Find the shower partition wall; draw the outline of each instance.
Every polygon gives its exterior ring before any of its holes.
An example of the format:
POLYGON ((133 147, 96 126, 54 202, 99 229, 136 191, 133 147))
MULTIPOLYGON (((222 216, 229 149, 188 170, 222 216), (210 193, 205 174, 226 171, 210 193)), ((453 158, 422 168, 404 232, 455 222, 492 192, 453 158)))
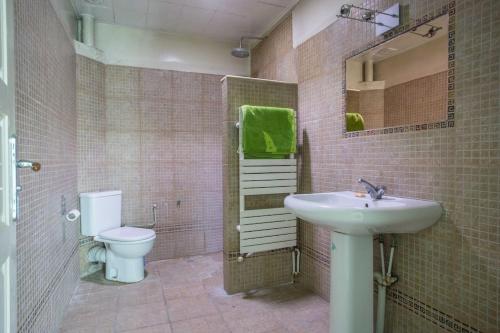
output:
MULTIPOLYGON (((237 227, 240 222, 239 160, 238 148, 239 142, 239 133, 235 125, 239 118, 239 107, 244 104, 291 108, 297 110, 297 84, 283 82, 231 76, 227 76, 222 80, 223 114, 223 142, 222 146, 223 154, 223 213, 224 235, 224 288, 228 293, 232 293, 286 283, 292 281, 292 248, 278 249, 271 251, 259 252, 247 257, 242 261, 237 261, 240 256, 240 236, 237 227)), ((246 196, 245 201, 245 209, 263 209, 283 207, 283 200, 286 194, 270 194, 264 195, 246 196)))

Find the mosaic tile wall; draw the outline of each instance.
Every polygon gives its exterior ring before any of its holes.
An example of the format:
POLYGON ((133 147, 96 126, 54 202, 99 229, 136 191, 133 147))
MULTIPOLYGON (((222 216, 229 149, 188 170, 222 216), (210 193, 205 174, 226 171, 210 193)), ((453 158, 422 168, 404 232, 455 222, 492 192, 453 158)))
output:
POLYGON ((297 73, 295 69, 297 65, 297 52, 291 46, 293 42, 292 27, 292 19, 289 15, 273 31, 267 38, 257 45, 253 50, 251 58, 251 71, 252 77, 256 77, 287 82, 298 82, 297 73))
MULTIPOLYGON (((497 41, 500 31, 500 2, 493 0, 467 1, 438 1, 406 0, 398 2, 409 6, 411 18, 436 15, 446 6, 454 16, 455 66, 455 126, 450 128, 345 138, 343 133, 342 59, 352 51, 367 44, 374 36, 372 25, 344 20, 336 22, 294 50, 289 42, 289 24, 285 21, 269 38, 289 43, 287 52, 270 44, 254 49, 252 73, 265 78, 298 77, 299 126, 301 130, 301 191, 306 192, 334 191, 347 189, 362 190, 356 183, 357 177, 362 176, 376 183, 388 185, 388 194, 436 200, 443 204, 446 214, 435 226, 417 234, 399 235, 394 270, 401 280, 390 289, 386 320, 388 332, 500 332, 499 301, 500 261, 500 232, 499 228, 500 204, 500 99, 500 45, 497 41), (296 67, 279 62, 278 54, 296 53, 296 67), (290 72, 284 75, 268 66, 290 72), (259 64, 268 64, 260 68, 255 68, 259 64)), ((329 231, 303 222, 300 226, 300 244, 303 255, 301 282, 328 299, 329 292, 329 231)), ((369 1, 363 5, 372 8, 386 8, 394 1, 369 1)))
MULTIPOLYGON (((123 191, 122 220, 125 225, 147 225, 153 223, 152 204, 158 205, 155 245, 147 260, 158 260, 214 252, 222 250, 222 204, 221 133, 222 113, 220 76, 215 75, 115 66, 105 66, 87 58, 78 56, 78 67, 79 158, 81 163, 79 170, 79 192, 118 189, 123 191)), ((83 276, 96 268, 86 266, 84 257, 88 248, 94 245, 89 238, 82 237, 81 242, 82 270, 83 276)))
MULTIPOLYGON (((104 191, 110 189, 110 182, 109 171, 106 167, 106 145, 105 86, 105 65, 101 63, 82 56, 77 55, 76 81, 77 109, 77 131, 78 167, 78 193, 94 191, 104 191)), ((79 250, 80 266, 80 275, 85 276, 103 268, 101 263, 89 263, 86 258, 89 248, 101 244, 93 241, 91 237, 80 236, 80 246, 79 250)))
POLYGON ((17 225, 17 306, 18 332, 56 332, 64 311, 78 280, 78 225, 66 222, 61 213, 61 196, 65 197, 67 209, 77 208, 77 170, 76 149, 77 143, 75 81, 75 55, 72 42, 67 36, 49 0, 17 0, 15 4, 15 23, 16 81, 16 114, 18 145, 18 158, 39 161, 43 167, 37 174, 28 169, 19 170, 19 182, 23 189, 20 195, 20 216, 17 225))
MULTIPOLYGON (((239 107, 246 104, 293 108, 297 110, 297 85, 287 83, 239 77, 227 76, 223 81, 222 85, 223 107, 222 132, 223 142, 222 146, 223 194, 224 248, 224 259, 223 263, 224 277, 224 288, 229 293, 233 293, 291 282, 292 264, 290 248, 253 254, 241 262, 237 261, 239 255, 239 234, 236 228, 239 223, 239 156, 237 152, 239 143, 239 133, 235 125, 239 117, 239 107)), ((256 196, 247 198, 246 205, 247 209, 257 209, 279 207, 283 207, 283 196, 270 195, 268 196, 256 196)))
POLYGON ((413 80, 384 89, 362 90, 347 90, 346 95, 346 107, 349 112, 356 112, 361 114, 365 122, 365 129, 373 129, 387 127, 415 124, 421 124, 441 121, 447 117, 447 102, 448 98, 447 81, 448 76, 447 71, 413 80))
POLYGON ((390 87, 384 90, 384 124, 389 127, 410 124, 420 124, 440 121, 447 118, 447 106, 448 94, 447 85, 448 74, 446 71, 438 73, 390 87))
POLYGON ((384 127, 384 89, 374 89, 372 90, 366 90, 358 91, 348 90, 346 93, 346 107, 349 112, 356 112, 361 114, 364 120, 365 129, 379 128, 384 127))

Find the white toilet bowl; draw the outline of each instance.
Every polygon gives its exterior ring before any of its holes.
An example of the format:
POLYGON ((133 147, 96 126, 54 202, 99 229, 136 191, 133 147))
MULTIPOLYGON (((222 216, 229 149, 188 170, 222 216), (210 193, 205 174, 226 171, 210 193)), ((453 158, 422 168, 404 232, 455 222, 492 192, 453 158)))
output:
POLYGON ((105 244, 105 248, 98 246, 91 248, 86 256, 90 262, 105 262, 106 279, 123 282, 137 282, 144 279, 144 256, 152 249, 156 235, 154 230, 141 228, 129 227, 121 227, 121 191, 106 191, 102 192, 80 193, 80 204, 82 213, 81 218, 81 233, 85 236, 93 236, 95 241, 102 242, 105 244))
POLYGON ((105 265, 106 279, 111 280, 130 283, 140 281, 144 279, 144 256, 151 251, 156 235, 154 231, 150 229, 137 228, 131 227, 121 227, 102 232, 98 235, 94 237, 95 241, 103 242, 106 246, 105 259, 105 265))

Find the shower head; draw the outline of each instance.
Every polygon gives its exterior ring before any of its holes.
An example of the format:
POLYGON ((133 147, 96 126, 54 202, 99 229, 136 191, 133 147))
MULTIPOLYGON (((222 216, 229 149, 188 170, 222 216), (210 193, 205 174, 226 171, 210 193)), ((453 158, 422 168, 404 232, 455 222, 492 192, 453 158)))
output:
POLYGON ((231 52, 232 56, 239 58, 247 58, 250 54, 249 50, 245 48, 241 47, 241 44, 240 47, 233 48, 231 52))
POLYGON ((245 58, 249 57, 250 53, 249 49, 243 47, 243 40, 247 39, 251 39, 264 40, 265 38, 258 37, 244 36, 240 38, 240 43, 239 47, 233 48, 231 52, 232 56, 239 58, 245 58))

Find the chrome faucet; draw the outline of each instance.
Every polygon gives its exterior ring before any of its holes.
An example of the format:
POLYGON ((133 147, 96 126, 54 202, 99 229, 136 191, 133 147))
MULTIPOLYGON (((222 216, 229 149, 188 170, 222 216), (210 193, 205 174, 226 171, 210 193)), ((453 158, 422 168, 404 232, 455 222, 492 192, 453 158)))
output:
POLYGON ((362 178, 358 178, 358 183, 362 184, 366 189, 366 190, 370 196, 373 200, 378 200, 382 199, 383 195, 385 194, 386 188, 386 187, 382 185, 378 186, 375 186, 370 183, 362 178))

